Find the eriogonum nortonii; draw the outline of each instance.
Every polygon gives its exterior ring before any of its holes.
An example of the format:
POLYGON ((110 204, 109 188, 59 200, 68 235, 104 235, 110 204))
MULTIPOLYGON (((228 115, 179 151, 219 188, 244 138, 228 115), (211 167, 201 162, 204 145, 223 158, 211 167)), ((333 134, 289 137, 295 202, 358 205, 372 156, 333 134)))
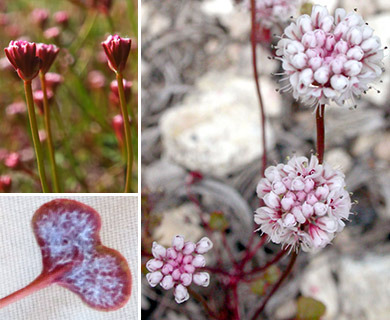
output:
POLYGON ((43 74, 46 74, 49 70, 54 61, 58 54, 60 49, 56 46, 52 44, 37 43, 37 56, 42 60, 42 64, 40 69, 43 74))
POLYGON ((17 72, 20 78, 26 81, 30 81, 37 76, 41 67, 42 62, 40 58, 36 55, 36 44, 31 42, 20 40, 15 41, 10 41, 9 46, 4 49, 6 55, 8 59, 14 68, 17 72))
POLYGON ((379 38, 373 35, 374 31, 371 27, 367 25, 360 15, 355 12, 348 13, 342 8, 336 9, 334 16, 330 15, 326 7, 315 5, 312 9, 311 16, 305 14, 301 16, 284 30, 284 36, 278 41, 276 54, 282 62, 288 84, 280 90, 285 91, 292 90, 294 98, 299 99, 304 103, 310 105, 327 104, 331 101, 335 101, 339 105, 346 103, 355 106, 354 96, 359 96, 370 88, 369 84, 378 79, 382 72, 383 49, 379 38))
POLYGON ((154 259, 149 260, 146 265, 147 268, 150 272, 146 276, 148 282, 153 288, 159 284, 163 289, 168 290, 174 288, 174 295, 177 303, 181 303, 189 299, 189 294, 187 288, 192 282, 200 286, 207 287, 209 284, 210 277, 208 273, 196 270, 205 266, 206 262, 203 254, 209 251, 213 246, 211 240, 205 237, 200 240, 196 244, 190 241, 186 242, 183 237, 178 235, 173 238, 172 247, 167 249, 156 242, 153 242, 152 252, 154 259))
POLYGON ((131 38, 123 38, 118 35, 109 35, 105 41, 101 43, 102 45, 108 60, 108 64, 111 69, 115 72, 122 72, 124 69, 130 52, 131 46, 131 38))
POLYGON ((351 203, 350 195, 345 188, 344 174, 331 168, 327 163, 319 164, 318 158, 312 154, 310 161, 307 157, 292 157, 287 164, 280 164, 268 167, 265 171, 265 177, 261 179, 257 187, 257 196, 264 201, 264 206, 257 209, 254 219, 261 231, 269 236, 271 241, 293 249, 301 247, 303 251, 310 251, 325 247, 334 238, 335 234, 343 230, 345 225, 343 221, 350 215, 351 203))
MULTIPOLYGON (((298 0, 255 0, 256 8, 256 20, 261 24, 269 28, 278 23, 284 23, 288 21, 297 11, 298 7, 298 0)), ((250 2, 250 0, 247 1, 250 2)))

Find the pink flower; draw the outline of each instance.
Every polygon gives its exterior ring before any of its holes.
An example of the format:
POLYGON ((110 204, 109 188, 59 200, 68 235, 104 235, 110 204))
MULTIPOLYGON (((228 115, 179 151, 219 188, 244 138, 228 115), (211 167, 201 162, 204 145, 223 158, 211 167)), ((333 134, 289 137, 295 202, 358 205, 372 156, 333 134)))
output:
POLYGON ((10 192, 12 184, 12 179, 11 177, 7 175, 2 175, 4 176, 0 176, 0 192, 5 193, 6 193, 10 192))
POLYGON ((192 282, 200 286, 207 287, 209 284, 210 278, 208 273, 196 270, 205 266, 206 262, 203 254, 210 250, 213 245, 211 241, 205 237, 195 244, 192 242, 185 242, 183 236, 175 236, 172 242, 172 247, 167 249, 155 242, 153 244, 152 252, 154 259, 149 260, 146 265, 147 269, 151 272, 145 275, 150 285, 154 287, 159 284, 163 289, 168 290, 174 288, 174 295, 177 303, 181 303, 189 299, 189 294, 187 288, 192 282))
POLYGON ((4 161, 4 165, 9 168, 13 169, 17 169, 20 168, 21 164, 21 159, 20 154, 16 152, 11 152, 13 153, 8 154, 4 161))
POLYGON ((120 146, 122 147, 124 142, 124 129, 123 118, 121 114, 118 114, 112 118, 111 124, 115 134, 118 140, 120 146))
POLYGON ((8 59, 14 68, 17 72, 20 78, 26 81, 30 81, 37 76, 41 67, 42 62, 40 58, 36 54, 36 44, 26 41, 19 40, 15 41, 11 41, 8 47, 4 49, 5 52, 8 59))
POLYGON ((46 84, 47 88, 53 90, 51 91, 55 92, 57 88, 64 80, 63 76, 57 73, 49 72, 45 75, 46 80, 46 84))
POLYGON ((93 90, 97 90, 101 89, 105 87, 106 81, 104 74, 100 71, 96 70, 93 70, 89 72, 87 77, 88 87, 93 90))
POLYGON ((351 205, 350 195, 346 190, 343 172, 333 170, 327 163, 319 164, 317 156, 312 155, 310 161, 305 157, 292 157, 287 164, 279 164, 275 166, 268 167, 265 172, 265 177, 261 179, 257 187, 257 193, 259 198, 263 199, 265 205, 257 209, 254 219, 262 232, 267 234, 273 242, 295 249, 301 247, 303 251, 310 251, 325 247, 334 238, 335 234, 343 230, 345 225, 343 221, 349 218, 351 205))
POLYGON ((33 22, 43 29, 46 24, 47 24, 49 17, 49 11, 46 9, 36 8, 38 9, 34 9, 31 13, 31 18, 33 22))
POLYGON ((68 24, 69 20, 69 14, 65 11, 59 11, 54 14, 54 18, 56 22, 57 23, 64 26, 65 28, 68 24))
POLYGON ((59 28, 55 26, 56 27, 52 27, 45 30, 43 36, 47 39, 55 39, 59 37, 60 35, 60 30, 59 28))
POLYGON ((292 91, 295 99, 301 99, 303 103, 311 105, 326 104, 333 100, 341 106, 348 100, 355 106, 354 96, 358 96, 369 89, 369 84, 377 79, 383 73, 382 66, 383 52, 380 39, 373 35, 373 29, 367 25, 360 15, 354 12, 347 14, 343 8, 336 9, 334 17, 329 14, 327 8, 319 5, 314 5, 311 16, 305 14, 301 16, 284 30, 284 37, 278 42, 276 54, 282 62, 282 66, 287 76, 283 79, 289 82, 281 91, 292 91))
POLYGON ((40 69, 44 74, 48 72, 48 71, 52 65, 58 54, 60 49, 56 46, 52 44, 37 43, 37 56, 42 60, 42 64, 40 69))
POLYGON ((118 35, 113 35, 115 36, 109 35, 106 41, 102 42, 102 45, 107 57, 109 66, 114 72, 121 72, 124 70, 130 52, 131 46, 131 38, 122 38, 118 35))
MULTIPOLYGON (((40 114, 43 115, 44 113, 44 95, 42 90, 35 90, 33 94, 33 98, 36 105, 40 114)), ((49 104, 53 100, 54 96, 54 94, 51 90, 47 90, 47 96, 49 104)))
POLYGON ((280 23, 286 23, 290 18, 293 15, 297 12, 298 6, 298 0, 256 0, 256 18, 260 25, 270 28, 275 24, 280 23))

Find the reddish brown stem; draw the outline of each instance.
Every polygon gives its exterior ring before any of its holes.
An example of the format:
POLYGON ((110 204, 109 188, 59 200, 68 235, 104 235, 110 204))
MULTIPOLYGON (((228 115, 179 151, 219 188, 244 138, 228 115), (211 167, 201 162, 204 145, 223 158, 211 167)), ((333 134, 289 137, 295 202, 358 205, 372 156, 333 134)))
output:
POLYGON ((246 250, 246 254, 242 260, 240 264, 241 268, 243 269, 248 261, 256 254, 257 250, 263 246, 267 240, 268 236, 265 234, 263 234, 259 242, 252 251, 250 247, 251 247, 253 241, 252 240, 249 246, 248 244, 248 249, 246 250))
POLYGON ((252 54, 252 58, 253 72, 256 86, 256 90, 259 102, 260 115, 260 119, 262 126, 262 142, 263 146, 262 165, 261 173, 264 177, 264 173, 267 163, 267 157, 266 138, 266 134, 265 125, 266 121, 260 87, 259 80, 257 65, 256 42, 256 19, 255 0, 251 0, 251 38, 252 54))
POLYGON ((232 288, 234 300, 233 299, 234 307, 234 320, 240 320, 239 305, 238 288, 237 282, 236 284, 234 284, 233 288, 232 288))
MULTIPOLYGON (((281 250, 273 259, 268 262, 263 266, 258 267, 253 269, 247 273, 246 272, 246 276, 252 275, 256 273, 264 272, 265 271, 271 266, 278 262, 279 260, 283 258, 283 257, 287 252, 287 250, 281 250)), ((248 282, 252 281, 252 279, 251 279, 247 279, 249 280, 244 280, 248 282)))
POLYGON ((269 300, 278 289, 286 278, 287 278, 291 271, 293 267, 297 257, 298 252, 293 251, 291 255, 290 261, 286 269, 281 276, 278 281, 274 286, 263 302, 260 306, 255 312, 252 318, 252 320, 256 320, 257 318, 261 313, 264 309, 269 300))
POLYGON ((209 319, 220 319, 216 313, 210 308, 206 300, 199 294, 196 291, 192 290, 193 289, 189 287, 187 288, 190 295, 201 303, 205 310, 208 314, 209 315, 209 319))
POLYGON ((317 152, 320 165, 323 161, 324 154, 325 136, 324 116, 325 114, 325 106, 326 105, 322 104, 317 107, 316 114, 316 118, 317 138, 317 152))
POLYGON ((1 299, 0 300, 0 309, 25 297, 54 283, 60 276, 69 271, 73 264, 68 264, 51 273, 44 273, 44 272, 29 284, 25 287, 1 299))

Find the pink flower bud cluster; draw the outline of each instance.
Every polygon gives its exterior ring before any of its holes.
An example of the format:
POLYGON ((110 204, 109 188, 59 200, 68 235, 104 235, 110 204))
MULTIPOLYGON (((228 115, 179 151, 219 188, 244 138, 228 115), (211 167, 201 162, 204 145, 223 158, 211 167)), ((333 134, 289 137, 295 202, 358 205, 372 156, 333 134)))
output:
POLYGON ((287 163, 269 167, 265 170, 265 177, 261 179, 257 187, 258 197, 263 200, 264 206, 257 209, 254 219, 262 232, 268 235, 273 242, 294 249, 300 247, 306 252, 325 247, 334 238, 335 234, 343 230, 345 225, 343 221, 350 215, 351 203, 350 195, 345 189, 344 173, 333 169, 326 163, 320 164, 317 157, 312 155, 310 160, 305 157, 293 157, 287 163))
POLYGON ((311 105, 326 104, 333 101, 342 106, 347 101, 355 106, 354 96, 359 96, 370 88, 369 84, 377 79, 383 73, 382 66, 383 52, 380 39, 373 35, 374 30, 368 26, 359 14, 352 12, 347 14, 345 10, 341 8, 336 9, 334 17, 329 14, 327 8, 319 5, 314 5, 310 16, 305 14, 301 16, 284 30, 284 37, 278 42, 276 54, 282 62, 288 83, 281 91, 288 91, 292 90, 294 98, 301 99, 303 103, 311 105))
POLYGON ((195 243, 189 241, 185 242, 183 237, 178 235, 173 238, 172 247, 167 249, 156 242, 153 243, 152 254, 155 257, 147 262, 146 267, 151 272, 146 275, 147 280, 152 287, 159 285, 166 290, 174 288, 175 302, 181 303, 189 299, 189 294, 187 288, 192 282, 200 286, 208 287, 210 278, 209 273, 197 271, 197 268, 201 268, 205 266, 206 262, 203 254, 209 251, 213 246, 212 242, 206 237, 195 243))
MULTIPOLYGON (((259 23, 267 28, 271 28, 274 24, 279 23, 285 23, 297 12, 298 6, 298 0, 255 0, 256 8, 256 18, 259 23)), ((248 5, 250 8, 250 0, 248 0, 248 5)))

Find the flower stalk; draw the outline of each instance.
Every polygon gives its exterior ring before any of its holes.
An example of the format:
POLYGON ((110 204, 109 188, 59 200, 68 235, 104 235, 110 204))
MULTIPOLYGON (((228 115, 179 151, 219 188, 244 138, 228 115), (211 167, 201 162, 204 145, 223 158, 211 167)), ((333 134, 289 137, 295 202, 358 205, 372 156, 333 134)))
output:
POLYGON ((124 193, 128 193, 132 191, 131 183, 132 185, 132 173, 133 161, 134 155, 133 157, 132 140, 132 136, 129 119, 123 84, 123 76, 121 72, 116 72, 116 76, 118 84, 118 89, 120 101, 120 104, 123 120, 125 136, 125 144, 127 165, 126 176, 125 188, 124 193))
POLYGON ((56 165, 55 158, 51 128, 50 115, 50 111, 47 93, 45 74, 42 72, 40 72, 40 78, 43 95, 44 117, 45 128, 47 136, 47 143, 49 155, 51 169, 51 173, 53 182, 53 189, 55 193, 60 192, 59 183, 56 165))
POLYGON ((264 173, 267 163, 267 157, 266 138, 266 134, 265 125, 266 121, 263 103, 262 99, 260 86, 257 65, 256 42, 256 7, 255 0, 251 0, 251 37, 252 59, 253 73, 256 86, 256 90, 259 102, 260 115, 260 119, 262 126, 261 128, 262 132, 262 144, 263 148, 262 163, 261 173, 264 177, 264 173))
POLYGON ((322 104, 317 108, 316 113, 316 119, 317 139, 317 151, 319 163, 322 164, 323 162, 324 155, 325 135, 324 121, 325 111, 325 106, 326 105, 322 104))
POLYGON ((46 178, 43 160, 43 154, 38 132, 37 123, 35 113, 32 90, 31 80, 24 80, 24 86, 29 119, 35 152, 37 159, 38 170, 42 187, 43 192, 45 193, 49 192, 48 184, 46 178))

